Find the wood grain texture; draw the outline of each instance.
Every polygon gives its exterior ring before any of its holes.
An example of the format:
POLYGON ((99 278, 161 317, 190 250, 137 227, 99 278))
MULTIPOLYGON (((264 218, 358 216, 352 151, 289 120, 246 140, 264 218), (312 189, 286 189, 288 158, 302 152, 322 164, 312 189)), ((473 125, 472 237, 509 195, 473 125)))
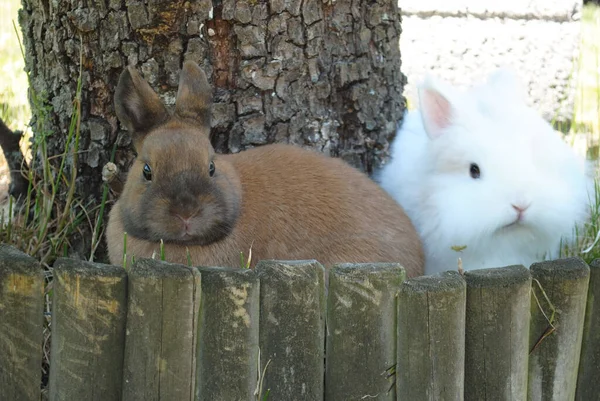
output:
POLYGON ((201 287, 200 276, 197 269, 150 259, 141 259, 136 261, 128 272, 128 302, 124 366, 123 399, 128 401, 193 400, 196 376, 196 351, 198 336, 198 316, 201 287))
POLYGON ((591 400, 600 395, 600 291, 600 260, 596 259, 590 265, 590 277, 586 309, 585 322, 583 330, 582 344, 577 387, 575 400, 580 401, 584 401, 591 400))
POLYGON ((405 278, 405 270, 398 264, 343 264, 334 266, 329 273, 329 282, 327 308, 327 318, 325 396, 326 400, 353 400, 358 399, 395 400, 396 396, 393 381, 386 378, 386 371, 396 363, 396 323, 397 313, 396 294, 405 278))
POLYGON ((41 392, 41 375, 43 334, 44 284, 43 270, 36 260, 5 244, 0 244, 0 399, 15 401, 39 401, 41 392))
POLYGON ((529 346, 531 274, 528 269, 522 266, 511 266, 500 268, 465 271, 465 278, 467 286, 465 353, 465 400, 525 400, 527 396, 528 358, 529 346))
POLYGON ((263 389, 270 390, 268 399, 287 400, 299 399, 306 400, 323 400, 324 382, 325 305, 324 269, 322 265, 314 261, 260 261, 256 268, 260 281, 260 332, 261 366, 268 366, 265 373, 263 389))
POLYGON ((462 401, 464 393, 466 283, 457 272, 450 271, 435 275, 418 277, 406 281, 401 285, 398 297, 398 343, 396 373, 396 383, 397 401, 423 400, 453 400, 462 401))
POLYGON ((528 399, 532 401, 555 401, 570 400, 575 397, 585 315, 590 270, 587 264, 577 257, 533 264, 530 268, 534 280, 532 284, 533 292, 531 302, 531 323, 529 347, 531 351, 529 359, 528 399), (548 320, 553 312, 539 287, 534 283, 538 281, 555 309, 555 315, 553 324, 556 329, 549 333, 550 326, 548 320), (533 295, 540 301, 540 307, 533 295))
POLYGON ((202 297, 199 324, 200 335, 198 343, 198 359, 196 400, 210 400, 237 401, 257 399, 254 393, 257 387, 259 374, 259 308, 260 284, 256 271, 249 269, 217 268, 202 268, 200 270, 202 277, 202 297))
POLYGON ((49 401, 70 401, 75 400, 98 401, 117 401, 121 400, 126 311, 127 275, 122 267, 62 258, 58 258, 54 265, 54 282, 52 312, 52 331, 49 387, 49 401))

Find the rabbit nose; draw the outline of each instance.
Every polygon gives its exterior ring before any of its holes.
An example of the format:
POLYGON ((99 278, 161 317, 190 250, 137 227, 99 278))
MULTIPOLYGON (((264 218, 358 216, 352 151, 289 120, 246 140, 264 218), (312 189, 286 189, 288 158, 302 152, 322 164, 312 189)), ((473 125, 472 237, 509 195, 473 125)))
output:
POLYGON ((525 205, 519 204, 518 205, 512 204, 513 209, 518 212, 518 217, 519 221, 521 219, 524 212, 529 208, 530 204, 525 205))
POLYGON ((186 231, 190 228, 191 217, 183 217, 179 214, 175 214, 175 216, 181 220, 186 231))
POLYGON ((529 208, 530 205, 518 205, 512 204, 512 206, 516 211, 521 213, 525 211, 529 208))

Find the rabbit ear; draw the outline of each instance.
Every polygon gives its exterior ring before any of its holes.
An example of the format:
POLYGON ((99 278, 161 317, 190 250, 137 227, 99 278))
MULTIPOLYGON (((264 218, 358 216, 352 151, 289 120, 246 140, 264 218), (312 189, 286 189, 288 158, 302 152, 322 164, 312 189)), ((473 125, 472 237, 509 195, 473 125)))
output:
POLYGON ((179 85, 176 102, 175 115, 180 118, 185 119, 192 119, 210 129, 212 98, 212 89, 203 70, 193 61, 184 62, 180 77, 179 85))
POLYGON ((420 86, 418 91, 420 108, 424 126, 426 131, 430 138, 434 139, 442 135, 445 129, 451 125, 455 116, 455 110, 452 104, 452 88, 445 84, 437 80, 432 77, 428 76, 420 86))
POLYGON ((131 134, 134 142, 134 146, 139 150, 140 140, 151 130, 165 121, 169 116, 168 112, 156 93, 154 91, 133 66, 128 66, 121 74, 115 92, 115 110, 118 118, 131 134))

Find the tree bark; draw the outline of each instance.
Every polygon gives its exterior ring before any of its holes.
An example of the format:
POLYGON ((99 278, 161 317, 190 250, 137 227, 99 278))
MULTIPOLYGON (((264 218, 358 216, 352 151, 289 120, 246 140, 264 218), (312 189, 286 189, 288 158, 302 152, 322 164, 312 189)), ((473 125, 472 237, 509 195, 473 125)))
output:
MULTIPOLYGON (((109 160, 113 146, 117 146, 115 163, 120 170, 126 171, 134 157, 130 136, 119 124, 114 113, 113 94, 120 73, 127 64, 135 65, 170 108, 174 103, 181 64, 186 59, 194 60, 206 71, 214 90, 212 141, 217 152, 238 152, 246 148, 274 142, 286 142, 314 148, 344 160, 370 174, 389 154, 389 144, 405 107, 402 91, 406 78, 401 74, 399 49, 400 17, 396 0, 187 0, 104 0, 100 1, 24 0, 19 16, 26 53, 26 66, 34 91, 44 95, 51 107, 48 118, 52 135, 46 139, 50 156, 64 152, 65 140, 71 117, 82 53, 81 139, 76 192, 82 199, 99 201, 102 181, 102 168, 109 160)), ((33 119, 40 118, 41 111, 33 106, 33 119)))

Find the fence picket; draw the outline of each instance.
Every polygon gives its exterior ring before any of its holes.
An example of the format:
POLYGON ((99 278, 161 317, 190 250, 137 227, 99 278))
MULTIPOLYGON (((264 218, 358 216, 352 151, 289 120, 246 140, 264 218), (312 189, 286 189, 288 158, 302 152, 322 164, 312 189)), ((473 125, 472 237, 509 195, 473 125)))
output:
POLYGON ((398 294, 398 348, 397 353, 396 380, 397 401, 425 400, 453 400, 462 401, 464 392, 464 363, 466 283, 458 272, 450 271, 435 275, 412 278, 403 283, 398 294))
POLYGON ((586 314, 582 342, 576 398, 577 401, 587 401, 598 397, 600 393, 600 289, 600 258, 590 263, 590 275, 589 290, 587 299, 586 314))
POLYGON ((53 291, 51 356, 49 386, 49 401, 70 401, 75 400, 98 401, 121 401, 122 370, 125 335, 126 301, 127 279, 125 271, 120 267, 61 258, 54 263, 54 287, 53 291))
POLYGON ((43 333, 44 281, 43 271, 38 261, 5 244, 0 244, 0 399, 15 401, 39 401, 40 395, 43 333))
POLYGON ((528 358, 530 315, 530 303, 531 275, 528 269, 522 266, 510 266, 501 268, 475 270, 464 272, 467 285, 466 324, 465 334, 465 400, 525 400, 527 396, 528 358))
POLYGON ((575 395, 582 339, 590 269, 580 258, 570 258, 533 264, 530 269, 534 280, 539 280, 543 293, 534 281, 532 286, 530 343, 528 400, 558 401, 574 399, 575 395), (551 326, 548 321, 554 315, 552 325, 556 328, 552 333, 551 326), (545 298, 544 292, 553 305, 554 312, 545 298))
POLYGON ((128 401, 193 400, 196 373, 197 319, 200 297, 200 276, 197 269, 150 259, 140 259, 129 268, 127 328, 125 345, 123 399, 128 401))
POLYGON ((324 388, 324 370, 325 295, 323 266, 315 261, 262 261, 257 264, 256 269, 260 279, 260 332, 261 364, 264 368, 269 363, 264 376, 264 390, 270 389, 269 399, 280 400, 322 400, 324 388))
POLYGON ((256 271, 248 269, 211 268, 200 268, 202 279, 202 297, 199 323, 200 329, 198 356, 198 377, 196 395, 196 400, 250 400, 263 399, 254 394, 258 387, 259 315, 259 297, 260 285, 256 271))
POLYGON ((395 388, 391 379, 385 374, 396 364, 396 319, 397 315, 396 294, 405 277, 405 270, 398 264, 342 264, 333 267, 329 273, 329 285, 327 305, 326 370, 325 398, 329 401, 363 399, 395 400, 395 388))

